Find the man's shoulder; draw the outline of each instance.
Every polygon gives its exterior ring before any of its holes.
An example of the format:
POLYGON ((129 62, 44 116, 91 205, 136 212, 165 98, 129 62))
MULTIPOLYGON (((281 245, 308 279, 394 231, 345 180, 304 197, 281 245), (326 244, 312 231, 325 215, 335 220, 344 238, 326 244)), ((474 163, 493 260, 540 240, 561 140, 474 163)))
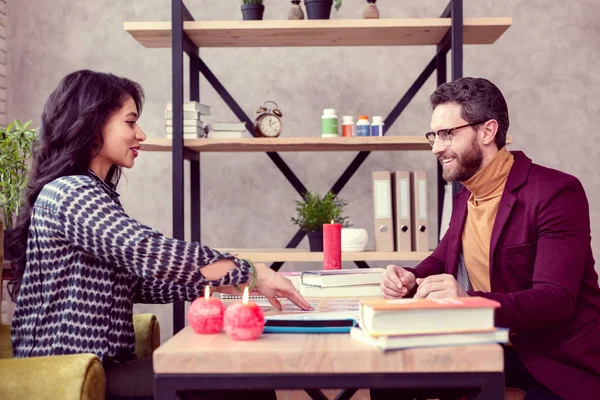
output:
POLYGON ((533 182, 537 183, 541 188, 545 188, 550 190, 573 186, 582 187, 581 183, 578 178, 573 175, 557 169, 533 163, 532 162, 529 176, 527 181, 528 183, 533 182))

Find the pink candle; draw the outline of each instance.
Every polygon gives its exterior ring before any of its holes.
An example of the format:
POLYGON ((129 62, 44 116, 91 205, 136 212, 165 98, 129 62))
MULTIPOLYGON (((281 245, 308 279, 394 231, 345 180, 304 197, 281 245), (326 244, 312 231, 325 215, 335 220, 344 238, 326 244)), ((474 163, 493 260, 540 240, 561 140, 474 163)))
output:
POLYGON ((248 286, 244 290, 243 303, 235 303, 228 306, 225 312, 224 323, 224 327, 225 331, 230 338, 234 340, 253 340, 259 337, 263 332, 265 323, 264 314, 260 306, 253 302, 248 302, 248 286))
POLYGON ((331 224, 323 224, 323 239, 324 259, 323 270, 338 270, 342 268, 341 251, 341 224, 335 223, 332 219, 331 224))
POLYGON ((205 286, 205 298, 200 297, 194 300, 191 304, 188 311, 188 321, 195 332, 199 334, 213 334, 220 333, 223 328, 223 321, 225 308, 221 300, 217 298, 211 298, 209 286, 205 286))

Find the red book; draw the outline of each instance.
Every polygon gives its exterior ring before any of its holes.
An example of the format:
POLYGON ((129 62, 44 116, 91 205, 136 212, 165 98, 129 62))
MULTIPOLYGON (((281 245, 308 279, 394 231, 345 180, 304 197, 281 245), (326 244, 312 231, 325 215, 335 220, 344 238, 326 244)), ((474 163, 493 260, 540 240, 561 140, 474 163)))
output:
POLYGON ((494 328, 494 310, 500 306, 499 302, 479 297, 465 297, 463 298, 426 299, 397 299, 391 300, 379 299, 365 300, 361 301, 361 315, 360 326, 372 335, 390 335, 440 333, 490 330, 494 328))

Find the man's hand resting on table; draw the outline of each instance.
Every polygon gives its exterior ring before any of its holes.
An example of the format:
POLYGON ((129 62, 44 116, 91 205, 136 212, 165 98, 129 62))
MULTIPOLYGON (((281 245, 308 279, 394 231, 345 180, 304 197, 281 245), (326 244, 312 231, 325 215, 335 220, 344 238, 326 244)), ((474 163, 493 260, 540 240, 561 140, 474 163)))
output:
POLYGON ((416 281, 419 286, 415 295, 414 298, 445 298, 468 297, 468 295, 459 285, 454 276, 447 274, 437 274, 439 275, 434 275, 424 278, 418 278, 416 281))
POLYGON ((380 285, 384 297, 390 299, 397 298, 401 298, 405 296, 413 289, 416 284, 416 280, 414 274, 401 267, 394 265, 388 265, 383 275, 382 281, 380 285))

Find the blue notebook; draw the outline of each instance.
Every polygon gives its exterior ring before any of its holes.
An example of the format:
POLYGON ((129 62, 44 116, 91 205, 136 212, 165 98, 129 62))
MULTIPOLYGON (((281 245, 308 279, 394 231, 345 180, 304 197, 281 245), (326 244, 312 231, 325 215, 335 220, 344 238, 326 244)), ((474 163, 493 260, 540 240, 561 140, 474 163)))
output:
POLYGON ((349 333, 351 328, 357 326, 356 319, 317 320, 304 320, 292 319, 288 320, 280 319, 266 319, 265 324, 264 333, 349 333))

